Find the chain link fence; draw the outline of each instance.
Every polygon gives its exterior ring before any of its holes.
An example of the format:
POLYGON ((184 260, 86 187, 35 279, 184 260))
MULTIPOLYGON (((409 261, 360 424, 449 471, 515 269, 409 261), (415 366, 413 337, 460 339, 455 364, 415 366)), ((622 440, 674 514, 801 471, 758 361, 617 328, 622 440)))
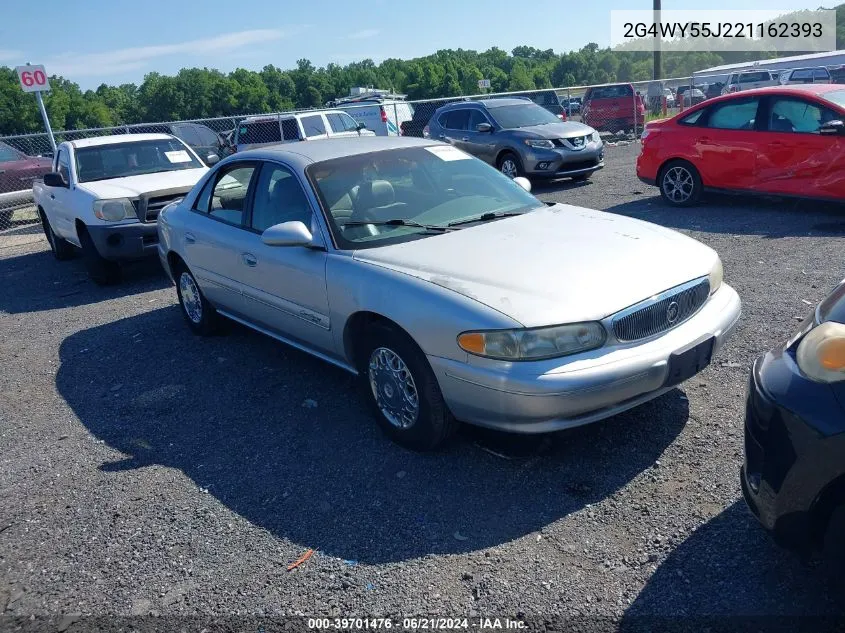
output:
MULTIPOLYGON (((213 155, 223 158, 235 152, 264 145, 372 133, 379 135, 427 136, 429 123, 443 105, 460 101, 505 98, 518 98, 530 100, 562 119, 581 122, 597 130, 606 142, 637 139, 649 120, 671 116, 686 108, 729 91, 779 83, 780 76, 789 76, 790 70, 769 71, 762 69, 752 74, 757 81, 744 84, 737 78, 738 73, 665 79, 660 82, 628 82, 502 93, 484 93, 467 96, 408 101, 390 97, 364 96, 357 100, 342 100, 328 104, 325 108, 183 121, 136 124, 105 128, 61 131, 55 132, 56 143, 100 136, 139 133, 166 133, 178 137, 195 150, 202 160, 209 164, 214 161, 213 155)), ((52 146, 46 133, 0 137, 0 237, 39 233, 39 214, 33 203, 32 185, 52 169, 52 146)), ((832 71, 828 81, 845 81, 845 72, 832 71)))

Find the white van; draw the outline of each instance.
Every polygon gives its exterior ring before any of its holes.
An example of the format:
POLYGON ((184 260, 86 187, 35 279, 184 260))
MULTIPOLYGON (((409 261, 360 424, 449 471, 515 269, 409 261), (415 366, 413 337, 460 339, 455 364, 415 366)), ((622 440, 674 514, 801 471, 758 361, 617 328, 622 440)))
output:
POLYGON ((264 115, 248 117, 242 120, 236 129, 234 143, 238 152, 271 144, 319 140, 331 138, 359 136, 375 136, 374 132, 363 128, 360 123, 343 111, 337 110, 314 111, 297 113, 264 115))
POLYGON ((401 136, 401 126, 403 122, 410 121, 413 117, 414 109, 412 104, 402 100, 392 99, 385 99, 370 96, 357 99, 345 99, 338 101, 334 107, 348 113, 360 124, 365 125, 368 130, 372 130, 378 136, 401 136))

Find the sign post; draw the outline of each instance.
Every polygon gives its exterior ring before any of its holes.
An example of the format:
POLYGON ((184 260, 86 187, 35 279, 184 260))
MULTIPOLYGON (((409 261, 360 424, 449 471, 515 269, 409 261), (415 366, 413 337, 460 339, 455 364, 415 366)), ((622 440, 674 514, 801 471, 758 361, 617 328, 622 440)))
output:
POLYGON ((43 101, 42 92, 50 90, 49 81, 45 69, 43 65, 32 65, 28 63, 27 65, 15 67, 22 90, 29 93, 34 92, 54 155, 56 151, 56 145, 52 130, 43 101))

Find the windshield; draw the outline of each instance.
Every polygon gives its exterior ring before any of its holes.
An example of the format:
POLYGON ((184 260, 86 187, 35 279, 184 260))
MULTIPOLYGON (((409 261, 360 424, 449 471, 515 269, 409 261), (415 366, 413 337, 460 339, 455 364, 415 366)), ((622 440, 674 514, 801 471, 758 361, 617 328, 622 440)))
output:
POLYGON ((115 178, 170 171, 199 168, 203 166, 186 148, 181 142, 175 139, 163 139, 146 141, 130 141, 123 143, 76 149, 76 167, 79 183, 115 178))
POLYGON ((0 143, 0 163, 5 162, 9 162, 21 160, 22 156, 18 154, 15 150, 8 146, 0 143))
MULTIPOLYGON (((310 165, 306 171, 329 221, 330 227, 338 248, 350 250, 377 247, 443 233, 437 229, 447 227, 451 223, 472 219, 488 213, 499 215, 528 212, 544 205, 515 182, 484 163, 451 146, 437 145, 426 147, 413 147, 347 156, 310 165), (389 221, 404 221, 405 225, 384 225, 389 221)), ((469 230, 476 225, 470 222, 461 226, 461 230, 469 230)))
POLYGON ((533 103, 527 102, 525 104, 498 106, 488 106, 488 112, 503 129, 508 129, 525 127, 555 123, 560 123, 560 119, 556 116, 544 108, 533 103))
POLYGON ((824 93, 819 96, 841 107, 845 108, 845 89, 824 93))

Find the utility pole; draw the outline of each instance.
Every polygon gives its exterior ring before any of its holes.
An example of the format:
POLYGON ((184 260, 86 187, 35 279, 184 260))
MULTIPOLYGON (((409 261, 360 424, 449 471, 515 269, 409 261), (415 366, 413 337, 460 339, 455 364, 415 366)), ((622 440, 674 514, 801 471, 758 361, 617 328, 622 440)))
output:
POLYGON ((656 26, 656 30, 657 34, 655 39, 653 55, 653 80, 662 80, 661 44, 660 18, 661 4, 661 0, 653 0, 654 22, 656 26))

